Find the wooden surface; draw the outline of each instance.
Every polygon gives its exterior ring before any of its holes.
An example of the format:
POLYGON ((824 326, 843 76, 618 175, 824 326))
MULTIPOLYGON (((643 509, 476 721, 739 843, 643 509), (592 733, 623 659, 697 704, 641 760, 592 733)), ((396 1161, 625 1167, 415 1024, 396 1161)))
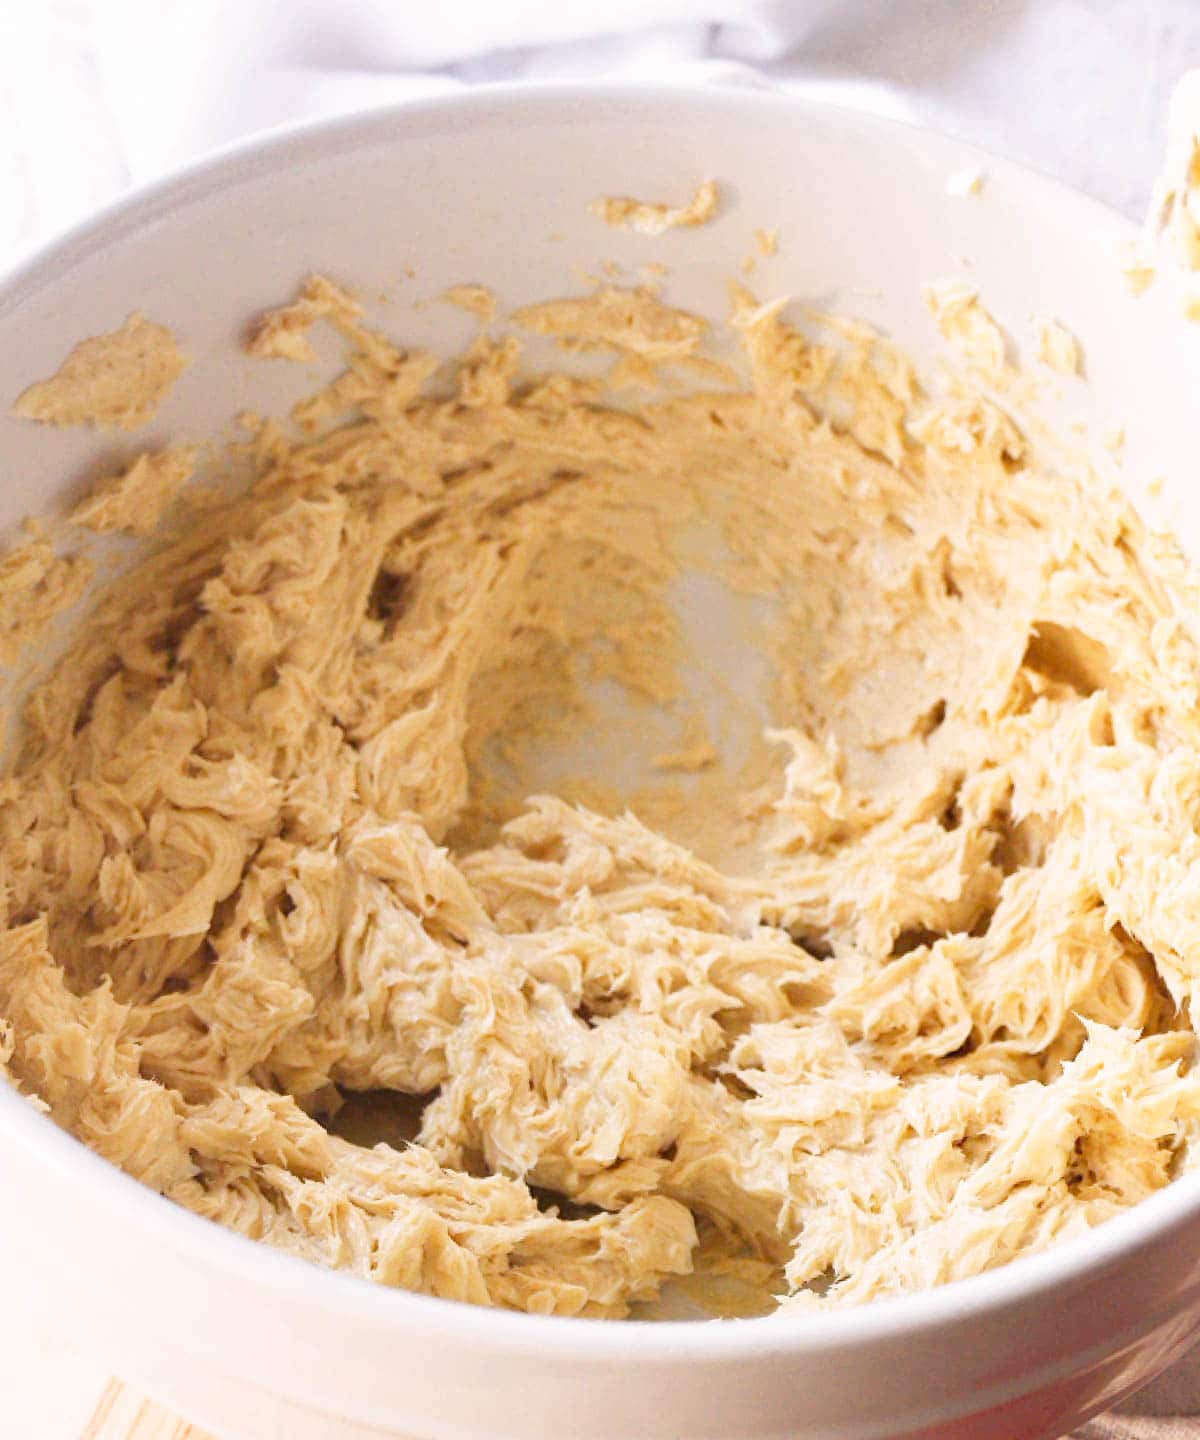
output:
POLYGON ((6 1440, 211 1440, 207 1433, 187 1424, 135 1390, 110 1376, 104 1366, 83 1347, 42 1326, 30 1326, 26 1317, 9 1314, 0 1319, 0 1395, 4 1396, 0 1432, 6 1440))
POLYGON ((205 1434, 115 1379, 109 1379, 89 1419, 80 1435, 80 1440, 209 1440, 205 1434))

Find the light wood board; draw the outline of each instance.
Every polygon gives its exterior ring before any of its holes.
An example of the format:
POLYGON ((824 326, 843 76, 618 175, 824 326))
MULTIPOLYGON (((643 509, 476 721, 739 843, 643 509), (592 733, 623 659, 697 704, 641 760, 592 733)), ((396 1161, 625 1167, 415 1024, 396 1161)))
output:
POLYGON ((209 1436, 110 1375, 103 1363, 81 1346, 23 1314, 0 1313, 0 1394, 4 1395, 0 1430, 5 1440, 212 1440, 209 1436))

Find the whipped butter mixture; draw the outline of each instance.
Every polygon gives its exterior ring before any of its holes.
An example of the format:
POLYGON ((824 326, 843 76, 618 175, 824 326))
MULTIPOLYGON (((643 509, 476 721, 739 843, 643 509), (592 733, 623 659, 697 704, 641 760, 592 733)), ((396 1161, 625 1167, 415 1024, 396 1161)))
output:
MULTIPOLYGON (((299 1256, 428 1294, 547 1313, 622 1317, 691 1272, 748 1277, 786 1310, 851 1303, 966 1276, 1086 1230, 1158 1190, 1190 1160, 1200 1109, 1189 1008, 1200 967, 1200 603, 1181 561, 1116 492, 1014 419, 1004 338, 965 285, 931 288, 933 315, 957 353, 955 378, 927 394, 904 359, 863 327, 841 321, 822 343, 740 291, 731 316, 753 383, 741 390, 703 353, 706 325, 649 290, 619 289, 527 308, 446 367, 374 334, 339 287, 320 279, 253 331, 251 353, 305 360, 313 324, 334 324, 351 349, 347 371, 294 411, 294 427, 251 420, 249 490, 160 530, 160 546, 100 598, 28 705, 0 807, 2 1053, 13 1083, 86 1144, 180 1205, 299 1256), (769 724, 750 754, 730 755, 720 723, 695 711, 685 676, 703 660, 676 604, 700 535, 715 536, 707 579, 747 614, 744 674, 763 672, 769 724), (644 805, 587 772, 529 794, 539 757, 575 733, 603 735, 594 696, 617 694, 630 736, 667 714, 679 744, 652 764, 644 805), (615 381, 521 371, 519 329, 616 359, 615 381), (398 1096, 412 1133, 371 1144, 398 1096)), ((155 474, 173 489, 192 462, 187 450, 113 482, 80 523, 127 525, 121 494, 155 474)), ((49 419, 78 410, 61 375, 51 386, 49 419)), ((475 288, 450 297, 488 321, 491 302, 475 288)))

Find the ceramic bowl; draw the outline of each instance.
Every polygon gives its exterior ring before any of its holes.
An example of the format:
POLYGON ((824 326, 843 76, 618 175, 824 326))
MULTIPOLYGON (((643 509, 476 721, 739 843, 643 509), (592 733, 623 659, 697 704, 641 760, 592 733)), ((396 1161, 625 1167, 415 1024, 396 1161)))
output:
MULTIPOLYGON (((456 281, 486 282, 505 306, 579 290, 581 265, 666 263, 671 300, 714 317, 726 313, 726 283, 761 227, 779 230, 779 256, 758 262, 755 288, 872 319, 919 356, 929 357, 935 337, 920 284, 951 273, 967 274, 1022 348, 1033 314, 1054 314, 1082 339, 1088 382, 1063 382, 1072 403, 1127 428, 1126 481, 1140 506, 1173 522, 1188 548, 1200 543, 1200 491, 1194 480, 1192 407, 1200 386, 1200 335, 1160 286, 1138 300, 1127 294, 1114 252, 1131 227, 1103 208, 1038 175, 931 134, 757 90, 574 86, 465 93, 256 140, 130 196, 31 259, 0 286, 0 398, 53 371, 76 339, 114 328, 136 307, 172 328, 195 359, 145 439, 223 434, 238 409, 278 410, 313 383, 298 367, 252 364, 238 347, 246 317, 287 297, 306 273, 319 268, 375 297, 374 322, 410 341, 454 351, 472 334, 469 316, 425 301, 456 281), (609 231, 587 208, 601 194, 683 199, 708 176, 722 183, 723 207, 711 226, 652 238, 609 231), (947 194, 946 177, 968 165, 986 172, 982 194, 947 194)), ((6 1089, 0 1095, 0 1264, 7 1305, 46 1309, 127 1376, 217 1435, 244 1440, 545 1440, 881 1440, 1018 1440, 1057 1436, 1145 1381, 1185 1349, 1200 1328, 1200 1174, 1188 1177, 1086 1237, 990 1274, 852 1311, 759 1322, 609 1324, 490 1311, 384 1289, 274 1253, 176 1208, 111 1168, 6 1089)), ((130 450, 87 432, 52 431, 0 417, 0 530, 61 504, 98 461, 130 450)))

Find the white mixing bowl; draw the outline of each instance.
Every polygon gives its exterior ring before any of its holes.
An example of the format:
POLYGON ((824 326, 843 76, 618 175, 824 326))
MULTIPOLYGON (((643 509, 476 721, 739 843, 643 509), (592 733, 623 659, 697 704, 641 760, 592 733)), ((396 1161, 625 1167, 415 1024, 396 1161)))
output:
MULTIPOLYGON (((457 281, 487 282, 507 305, 579 290, 578 262, 664 260, 671 299, 714 317, 725 313, 725 284, 760 226, 779 229, 781 249, 751 284, 878 320, 914 352, 929 354, 933 332, 918 287, 967 261, 990 307, 1022 340, 1032 313, 1054 313, 1083 339, 1093 413, 1127 425, 1130 487, 1148 507, 1143 482, 1165 476, 1161 502, 1192 549, 1200 549, 1200 490, 1195 486, 1191 419, 1200 385, 1200 336, 1159 287, 1138 301, 1126 294, 1113 251, 1130 227, 1098 206, 1027 171, 916 130, 752 91, 560 87, 472 94, 336 122, 240 147, 124 201, 31 260, 0 288, 0 398, 53 371, 76 339, 116 327, 134 307, 171 326, 195 359, 150 434, 217 435, 243 406, 272 411, 312 384, 299 367, 250 364, 238 350, 239 326, 316 267, 387 300, 375 320, 412 341, 457 349, 472 331, 469 319, 445 305, 412 306, 457 281), (725 204, 712 226, 653 239, 608 231, 587 210, 605 193, 681 199, 710 175, 722 183, 725 204), (972 163, 988 172, 984 193, 966 199, 946 194, 946 175, 972 163)), ((102 1162, 7 1089, 0 1093, 0 1264, 7 1306, 41 1306, 107 1353, 115 1367, 220 1436, 298 1440, 482 1440, 767 1440, 1057 1436, 1143 1382, 1183 1351, 1200 1329, 1200 1175, 1193 1175, 1085 1238, 978 1278, 851 1312, 762 1322, 606 1324, 495 1312, 389 1291, 276 1254, 177 1209, 102 1162)), ((51 431, 0 419, 0 530, 59 503, 107 450, 92 434, 51 431)))

